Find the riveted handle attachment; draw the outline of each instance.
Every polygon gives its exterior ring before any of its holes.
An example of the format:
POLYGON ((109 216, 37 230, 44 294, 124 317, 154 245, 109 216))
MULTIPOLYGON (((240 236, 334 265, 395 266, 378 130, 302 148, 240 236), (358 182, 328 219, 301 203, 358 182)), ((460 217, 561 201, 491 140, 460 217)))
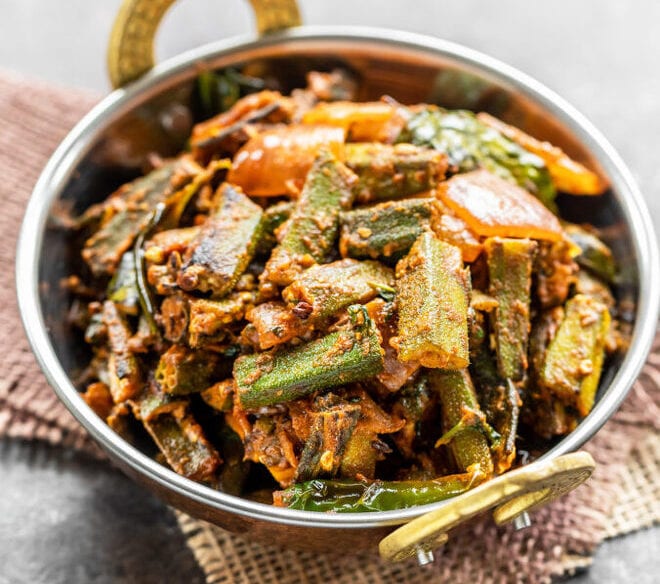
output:
MULTIPOLYGON (((163 16, 175 0, 124 0, 117 16, 111 33, 107 59, 110 79, 114 88, 120 87, 139 78, 154 66, 154 39, 163 16)), ((257 31, 262 34, 300 25, 301 19, 296 0, 249 0, 255 14, 257 31)))
POLYGON ((577 452, 564 455, 548 461, 540 461, 506 473, 444 503, 442 507, 419 517, 400 527, 380 541, 379 551, 382 558, 392 561, 400 561, 413 556, 430 552, 447 541, 448 531, 476 516, 492 509, 496 524, 506 523, 571 491, 590 477, 595 467, 595 462, 588 452, 577 452))

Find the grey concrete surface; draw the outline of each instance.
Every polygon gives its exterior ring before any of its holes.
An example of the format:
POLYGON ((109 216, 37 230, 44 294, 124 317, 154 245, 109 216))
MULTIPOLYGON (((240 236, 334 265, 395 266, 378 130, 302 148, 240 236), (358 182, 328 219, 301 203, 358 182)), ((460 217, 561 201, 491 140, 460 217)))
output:
MULTIPOLYGON (((650 0, 555 0, 541 3, 524 0, 465 0, 461 2, 378 0, 299 0, 306 23, 384 26, 439 36, 484 51, 527 72, 567 98, 602 130, 627 162, 645 194, 656 228, 660 230, 660 157, 656 143, 660 136, 660 42, 657 35, 660 3, 650 0)), ((5 442, 0 448, 0 583, 202 582, 201 575, 176 528, 172 514, 163 505, 114 470, 74 453, 62 453, 48 448, 5 442)), ((107 37, 120 0, 4 0, 0 2, 0 66, 67 85, 85 87, 103 93, 108 90, 104 64, 107 37)), ((215 39, 246 32, 252 25, 246 0, 187 0, 176 5, 166 17, 158 39, 157 54, 161 59, 215 39)), ((608 542, 601 547, 589 572, 572 577, 571 583, 590 584, 649 583, 658 581, 660 570, 660 530, 656 528, 608 542)))
POLYGON ((4 441, 0 445, 0 476, 2 480, 2 495, 0 499, 0 584, 103 584, 107 583, 148 584, 171 582, 202 583, 204 578, 178 527, 173 513, 157 500, 107 463, 95 461, 84 455, 43 445, 4 441))

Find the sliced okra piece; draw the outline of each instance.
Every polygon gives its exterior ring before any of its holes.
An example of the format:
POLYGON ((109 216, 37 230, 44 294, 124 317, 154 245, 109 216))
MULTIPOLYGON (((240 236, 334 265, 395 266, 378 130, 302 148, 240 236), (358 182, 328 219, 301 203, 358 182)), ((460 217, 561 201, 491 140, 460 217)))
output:
POLYGON ((198 235, 188 246, 177 282, 183 290, 190 291, 211 292, 214 296, 223 297, 231 291, 253 258, 259 234, 263 211, 237 188, 225 182, 221 187, 218 206, 212 215, 207 218, 198 235))
POLYGON ((274 502, 276 506, 309 511, 348 513, 355 512, 386 511, 411 507, 444 500, 460 495, 478 484, 478 473, 470 472, 462 474, 444 476, 433 480, 389 481, 327 480, 318 479, 293 485, 283 491, 275 491, 274 502))
POLYGON ((266 208, 263 213, 261 224, 260 234, 257 243, 255 252, 257 256, 267 256, 277 244, 276 231, 290 216, 295 206, 293 202, 287 201, 282 201, 266 208))
POLYGON ((178 293, 165 297, 160 307, 160 320, 162 325, 164 338, 173 343, 185 343, 187 339, 187 332, 189 321, 189 296, 183 293, 179 292, 178 293))
POLYGON ((539 313, 532 323, 529 342, 529 361, 531 374, 534 380, 537 380, 542 370, 546 357, 548 347, 556 335, 559 328, 565 317, 565 312, 563 306, 557 306, 550 309, 547 309, 539 313))
POLYGON ((360 416, 354 429, 347 442, 345 450, 341 461, 340 476, 353 478, 362 477, 369 479, 375 478, 377 461, 384 459, 386 454, 391 451, 388 445, 378 437, 383 434, 391 434, 397 432, 403 428, 405 421, 384 411, 363 389, 353 389, 346 393, 346 401, 360 405, 360 416))
POLYGON ((372 142, 368 143, 348 143, 345 147, 345 164, 357 174, 358 180, 353 187, 358 203, 367 203, 400 198, 431 190, 444 178, 447 167, 447 160, 445 155, 439 151, 420 147, 409 144, 399 144, 393 145, 372 142))
POLYGON ((234 292, 225 298, 218 300, 195 298, 189 298, 188 343, 190 347, 195 348, 207 346, 216 342, 221 342, 226 339, 228 326, 243 319, 246 313, 255 303, 255 292, 249 291, 234 292))
POLYGON ((490 348, 487 318, 481 310, 472 310, 470 321, 470 374, 476 385, 478 399, 486 416, 487 423, 502 437, 491 447, 496 474, 500 474, 509 469, 514 460, 516 454, 515 443, 521 404, 522 405, 518 389, 510 380, 503 380, 498 373, 496 359, 490 348))
POLYGON ((589 270, 610 284, 614 279, 616 275, 617 269, 613 254, 609 247, 602 242, 597 236, 588 230, 577 225, 567 224, 563 227, 570 240, 580 248, 581 252, 575 259, 579 265, 589 270))
POLYGON ((152 211, 158 203, 163 203, 174 193, 194 178, 202 169, 188 157, 182 157, 165 164, 145 176, 123 186, 108 199, 107 206, 116 210, 94 235, 86 241, 82 255, 95 275, 113 274, 121 258, 149 221, 152 211))
POLYGON ((135 396, 141 387, 141 376, 138 361, 129 348, 129 343, 132 333, 124 317, 118 309, 114 302, 108 300, 103 303, 103 321, 107 329, 110 354, 108 361, 109 385, 114 402, 119 403, 135 396))
POLYGON ((487 389, 487 395, 484 407, 487 422, 497 433, 499 437, 491 447, 496 474, 501 474, 509 469, 515 460, 516 454, 516 439, 522 401, 518 388, 511 380, 507 379, 502 383, 487 389))
POLYGON ((565 312, 563 306, 557 306, 542 311, 532 323, 529 345, 530 383, 526 389, 521 415, 526 424, 534 429, 535 433, 542 437, 547 438, 567 433, 575 423, 575 417, 567 411, 564 405, 559 399, 540 383, 540 379, 550 343, 555 337, 559 328, 565 317, 565 312))
POLYGON ((322 321, 352 304, 366 302, 376 297, 381 289, 392 289, 395 283, 393 271, 380 263, 372 261, 359 261, 348 258, 331 263, 314 266, 302 273, 282 292, 283 299, 293 307, 294 313, 303 315, 308 310, 305 318, 313 322, 322 321))
POLYGON ((181 345, 172 345, 160 358, 155 375, 156 380, 164 392, 179 395, 186 395, 191 393, 200 392, 211 385, 213 375, 218 364, 218 355, 202 350, 191 350, 181 345))
POLYGON ((499 302, 494 314, 494 331, 499 375, 503 378, 519 382, 524 376, 528 367, 527 350, 530 327, 530 296, 533 259, 537 245, 535 241, 524 239, 511 239, 494 237, 486 240, 484 245, 487 255, 490 285, 490 294, 499 302))
POLYGON ((588 296, 580 294, 568 300, 565 306, 565 316, 548 347, 539 378, 540 384, 565 403, 574 406, 582 416, 586 416, 592 408, 602 369, 605 352, 605 345, 609 330, 611 318, 607 306, 588 296))
POLYGON ((476 465, 485 479, 493 475, 494 469, 490 446, 486 430, 485 416, 480 408, 471 378, 467 370, 451 371, 430 370, 428 374, 430 387, 437 393, 442 406, 442 417, 444 434, 438 443, 448 443, 454 459, 458 468, 461 472, 467 472, 476 465))
POLYGON ((219 487, 223 492, 237 496, 241 495, 251 467, 251 462, 245 459, 245 448, 240 436, 227 425, 223 425, 219 433, 219 445, 223 463, 219 473, 219 487))
POLYGON ((250 423, 245 412, 236 408, 232 412, 225 413, 225 421, 241 438, 245 447, 245 459, 262 464, 266 467, 276 481, 283 487, 290 485, 293 480, 298 461, 294 448, 294 437, 290 422, 284 414, 262 415, 258 416, 254 423, 250 423))
POLYGON ((88 306, 89 319, 84 333, 85 343, 92 345, 101 345, 105 343, 107 338, 107 328, 103 319, 103 305, 98 302, 91 302, 88 306))
POLYGON ((339 212, 350 207, 353 198, 351 186, 355 178, 352 172, 345 166, 334 158, 330 152, 325 150, 320 152, 307 176, 302 192, 290 217, 280 228, 279 241, 265 267, 263 279, 278 285, 286 286, 290 284, 300 272, 316 263, 324 263, 329 259, 334 250, 339 230, 339 212))
POLYGON ((165 264, 170 255, 174 252, 182 254, 188 246, 198 235, 201 228, 196 224, 195 226, 164 230, 153 235, 149 240, 145 241, 144 248, 144 258, 149 265, 153 264, 160 265, 165 264))
POLYGON ((182 407, 186 407, 187 402, 187 398, 171 394, 165 393, 159 384, 152 381, 146 384, 140 394, 131 400, 134 416, 145 423, 159 416, 166 413, 171 413, 182 407))
POLYGON ((383 354, 377 329, 362 306, 353 306, 348 309, 352 328, 338 331, 295 348, 274 353, 259 353, 240 357, 235 361, 233 373, 236 381, 238 402, 245 411, 294 400, 318 390, 328 389, 370 377, 378 373, 383 368, 383 354))
POLYGON ((213 160, 187 184, 182 188, 168 197, 167 204, 167 213, 164 222, 169 226, 178 226, 182 216, 191 199, 204 187, 210 184, 220 172, 231 169, 233 163, 228 159, 222 159, 218 160, 213 160))
POLYGON ((591 297, 606 305, 612 314, 616 306, 616 302, 610 288, 605 281, 586 270, 580 270, 577 275, 577 279, 575 285, 575 290, 577 294, 583 294, 591 297))
POLYGON ((130 250, 123 254, 116 271, 108 286, 107 293, 107 298, 115 303, 120 310, 125 314, 134 316, 137 315, 140 307, 140 302, 136 276, 135 255, 130 250))
MULTIPOLYGON (((365 305, 370 317, 374 320, 381 337, 381 345, 384 350, 384 361, 383 370, 375 377, 389 392, 396 392, 404 386, 409 379, 420 369, 421 365, 415 361, 404 362, 399 360, 397 351, 390 343, 391 339, 397 335, 398 317, 396 305, 393 301, 394 294, 392 294, 388 302, 382 298, 376 298, 365 305)), ((386 290, 381 290, 381 296, 386 295, 386 290)))
POLYGON ((301 337, 311 330, 311 324, 307 318, 309 313, 306 306, 304 311, 299 305, 297 310, 295 306, 293 310, 283 302, 266 302, 257 305, 250 309, 245 318, 251 323, 251 328, 254 335, 255 343, 262 351, 287 342, 297 337, 301 337))
POLYGON ((579 266, 574 260, 576 246, 566 238, 556 241, 539 241, 534 260, 533 270, 535 277, 535 284, 532 295, 542 309, 563 305, 571 292, 576 280, 576 275, 579 270, 579 266))
POLYGON ((370 258, 393 264, 406 255, 419 236, 430 227, 435 199, 429 198, 415 198, 382 203, 341 213, 340 217, 341 229, 339 248, 342 256, 360 259, 370 258))
POLYGON ((310 433, 304 444, 300 457, 294 480, 296 482, 306 481, 315 478, 334 478, 339 471, 346 446, 355 428, 361 413, 360 406, 336 399, 335 395, 330 394, 322 396, 315 401, 317 406, 321 402, 320 410, 309 413, 311 428, 310 433))
POLYGON ((398 349, 399 359, 405 362, 416 361, 426 367, 456 369, 467 367, 469 362, 468 347, 468 315, 470 284, 469 272, 464 269, 459 249, 438 239, 434 234, 427 232, 419 237, 406 257, 397 264, 396 271, 397 301, 399 308, 398 336, 390 342, 398 349))
POLYGON ((177 473, 193 480, 205 482, 213 481, 217 469, 222 462, 218 453, 206 438, 201 427, 186 407, 183 406, 172 412, 163 414, 143 422, 145 427, 171 467, 177 473))
POLYGON ((405 385, 397 394, 397 400, 393 406, 392 411, 406 421, 403 428, 392 437, 397 447, 405 457, 411 459, 415 458, 416 451, 415 447, 422 437, 422 424, 432 410, 436 402, 434 394, 429 387, 427 376, 423 371, 418 377, 405 385))

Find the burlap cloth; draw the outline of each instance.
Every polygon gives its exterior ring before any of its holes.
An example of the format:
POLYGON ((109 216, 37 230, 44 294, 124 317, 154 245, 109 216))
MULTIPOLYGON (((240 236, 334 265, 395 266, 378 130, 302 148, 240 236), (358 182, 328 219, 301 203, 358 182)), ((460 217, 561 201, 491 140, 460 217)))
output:
MULTIPOLYGON (((497 528, 489 518, 451 539, 430 567, 420 568, 413 561, 389 566, 372 556, 338 558, 283 550, 247 542, 206 523, 177 512, 181 528, 209 582, 291 583, 296 582, 378 583, 385 582, 544 582, 590 564, 596 545, 604 539, 652 525, 660 520, 660 335, 647 364, 621 409, 586 447, 599 464, 590 482, 569 495, 534 514, 532 528, 517 532, 509 527, 497 528)), ((0 435, 16 439, 39 440, 85 451, 96 457, 104 456, 55 396, 31 354, 19 320, 14 289, 14 259, 16 238, 26 201, 42 167, 55 147, 77 120, 98 100, 96 95, 59 88, 0 71, 0 202, 0 279, 0 435)))

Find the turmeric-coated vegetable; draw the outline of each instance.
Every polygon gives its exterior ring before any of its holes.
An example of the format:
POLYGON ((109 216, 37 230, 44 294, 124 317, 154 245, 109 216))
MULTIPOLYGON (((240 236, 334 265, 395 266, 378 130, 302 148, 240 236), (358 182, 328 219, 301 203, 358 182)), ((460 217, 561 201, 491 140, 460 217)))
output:
POLYGON ((320 150, 327 149, 340 159, 343 154, 344 132, 339 128, 328 126, 292 126, 278 127, 256 135, 236 154, 232 168, 227 177, 228 182, 240 186, 249 196, 271 196, 282 195, 302 187, 306 176, 320 150))
POLYGON ((377 262, 371 261, 358 261, 351 259, 345 259, 332 263, 315 266, 304 272, 282 291, 282 298, 290 304, 292 310, 302 318, 317 321, 331 316, 349 305, 360 302, 366 302, 377 296, 381 290, 392 290, 394 285, 394 275, 391 269, 377 262))
POLYGON ((567 224, 565 227, 566 233, 572 242, 577 245, 581 253, 575 257, 577 263, 589 270, 601 278, 608 282, 612 282, 616 275, 617 268, 612 251, 591 231, 577 225, 567 224))
POLYGON ((120 312, 114 302, 107 300, 103 305, 103 322, 107 330, 110 353, 108 360, 109 388, 115 402, 121 402, 134 396, 141 389, 141 376, 139 363, 129 346, 130 330, 124 316, 120 312))
MULTIPOLYGON (((589 216, 579 207, 585 200, 564 194, 593 194, 606 186, 595 173, 571 160, 562 151, 488 116, 423 104, 354 100, 357 95, 379 95, 387 76, 363 86, 354 71, 298 72, 288 78, 308 81, 286 95, 270 88, 279 68, 264 65, 203 71, 190 98, 190 114, 196 122, 185 151, 166 161, 155 151, 145 159, 155 168, 73 218, 59 210, 53 228, 70 230, 62 239, 80 245, 82 255, 52 292, 72 300, 61 321, 90 357, 72 376, 87 403, 121 437, 146 450, 178 473, 226 493, 297 510, 339 512, 389 511, 454 497, 539 456, 576 427, 593 406, 606 357, 628 348, 633 306, 616 273, 622 247, 604 245, 620 233, 608 214, 598 213, 599 227, 566 221, 589 216), (252 77, 263 68, 266 79, 252 77)), ((449 102, 466 88, 443 75, 443 100, 449 102)), ((392 88, 392 96, 412 96, 416 88, 392 88)), ((98 200, 95 192, 80 200, 98 200)))
POLYGON ((123 186, 110 197, 105 205, 109 219, 105 220, 98 231, 86 241, 82 255, 95 275, 113 274, 122 256, 131 246, 135 238, 146 225, 156 204, 166 201, 171 194, 192 180, 194 175, 202 169, 190 159, 183 157, 164 164, 147 175, 123 186))
POLYGON ((402 361, 417 361, 426 367, 453 369, 466 368, 469 362, 468 347, 468 329, 467 325, 470 285, 468 272, 463 268, 459 249, 438 239, 434 234, 426 232, 419 237, 408 255, 398 263, 396 270, 396 285, 399 316, 398 336, 392 341, 402 361))
POLYGON ((316 263, 325 263, 330 256, 338 236, 340 211, 350 206, 353 197, 351 187, 355 179, 354 175, 327 150, 319 154, 307 176, 306 182, 300 197, 290 217, 281 228, 279 241, 265 267, 262 278, 276 284, 285 286, 291 283, 300 272, 316 263))
POLYGON ((174 412, 160 415, 151 420, 143 422, 145 427, 164 455, 168 463, 177 473, 194 480, 205 482, 214 482, 215 472, 222 461, 215 449, 206 438, 202 429, 187 408, 182 407, 174 412))
POLYGON ((609 311, 605 305, 585 295, 577 295, 566 303, 565 316, 548 348, 544 363, 540 374, 540 383, 555 395, 574 405, 582 417, 587 415, 592 408, 603 364, 606 340, 611 320, 609 311))
POLYGON ((376 259, 392 265, 406 255, 416 240, 425 230, 429 229, 436 202, 433 198, 425 197, 390 201, 341 213, 340 217, 341 227, 339 246, 342 256, 360 259, 376 259))
POLYGON ((187 291, 209 292, 220 298, 230 292, 251 261, 256 248, 262 214, 261 208, 250 200, 239 190, 228 183, 224 183, 219 193, 220 201, 214 213, 206 220, 199 233, 187 248, 181 271, 177 280, 178 286, 187 291))
POLYGON ((527 369, 527 347, 530 328, 530 295, 533 258, 537 243, 527 239, 507 239, 494 237, 487 240, 484 244, 488 261, 490 285, 490 294, 496 299, 498 304, 494 314, 494 329, 498 368, 501 378, 521 381, 527 369))
POLYGON ((211 377, 216 366, 218 359, 216 355, 199 350, 193 351, 179 345, 173 345, 161 357, 155 372, 155 377, 161 388, 166 393, 183 395, 202 391, 210 385, 211 377))
POLYGON ((237 398, 242 408, 248 410, 293 400, 318 390, 328 389, 370 377, 382 370, 383 358, 377 331, 373 322, 361 306, 349 307, 352 328, 338 331, 293 349, 275 353, 260 353, 239 357, 234 363, 234 376, 237 386, 237 398))
POLYGON ((444 177, 447 166, 446 158, 441 152, 408 144, 389 145, 371 142, 372 143, 347 143, 345 149, 345 164, 356 173, 358 179, 353 188, 358 203, 366 203, 401 198, 433 189, 444 177))
POLYGON ((471 378, 467 370, 449 371, 432 370, 428 372, 430 388, 438 394, 442 407, 444 437, 441 441, 448 444, 459 472, 468 472, 477 468, 486 479, 493 474, 493 463, 487 436, 484 430, 485 417, 479 406, 471 378))
POLYGON ((389 126, 395 119, 397 115, 397 109, 394 105, 383 102, 370 102, 360 103, 341 101, 327 103, 323 102, 318 104, 303 115, 302 122, 306 124, 323 124, 343 128, 352 142, 376 142, 386 139, 389 134, 389 126))

